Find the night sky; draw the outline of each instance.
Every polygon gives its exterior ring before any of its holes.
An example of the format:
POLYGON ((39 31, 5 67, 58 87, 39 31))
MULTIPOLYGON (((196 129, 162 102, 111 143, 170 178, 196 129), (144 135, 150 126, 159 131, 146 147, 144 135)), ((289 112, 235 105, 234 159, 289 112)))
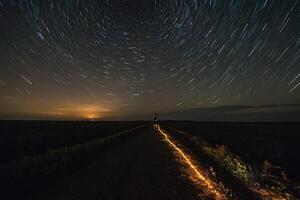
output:
POLYGON ((160 113, 181 111, 197 108, 203 108, 230 105, 236 106, 241 105, 300 104, 300 37, 299 32, 300 0, 98 0, 0 0, 0 119, 102 119, 132 115, 150 114, 155 111, 160 113))

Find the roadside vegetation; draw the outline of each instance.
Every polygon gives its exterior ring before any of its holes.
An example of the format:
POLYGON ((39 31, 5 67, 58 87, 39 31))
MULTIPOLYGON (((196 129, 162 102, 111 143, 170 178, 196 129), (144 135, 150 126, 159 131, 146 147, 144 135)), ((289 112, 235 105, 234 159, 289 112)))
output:
MULTIPOLYGON (((296 155, 300 152, 295 146, 289 147, 296 142, 299 136, 295 131, 299 129, 299 124, 243 123, 186 122, 170 122, 164 124, 168 131, 195 154, 203 161, 214 167, 218 174, 229 175, 239 181, 242 186, 246 186, 246 190, 252 191, 264 199, 291 199, 299 198, 299 179, 293 175, 298 165, 299 159, 296 155), (289 162, 290 156, 294 158, 293 163, 289 162), (286 153, 287 157, 283 157, 286 153), (287 152, 291 150, 294 152, 287 152)), ((228 184, 235 181, 229 180, 228 184)), ((228 176, 224 179, 231 179, 228 176)))

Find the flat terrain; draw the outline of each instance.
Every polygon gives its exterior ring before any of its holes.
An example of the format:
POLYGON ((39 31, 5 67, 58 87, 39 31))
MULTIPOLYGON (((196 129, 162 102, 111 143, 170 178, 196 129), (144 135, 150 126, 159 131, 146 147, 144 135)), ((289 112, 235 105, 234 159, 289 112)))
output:
POLYGON ((280 166, 285 172, 289 179, 292 179, 296 181, 300 181, 299 167, 300 163, 300 156, 299 158, 300 150, 299 146, 300 138, 300 123, 233 123, 211 122, 170 122, 164 124, 190 134, 195 137, 199 137, 214 145, 224 145, 230 148, 236 155, 240 156, 243 160, 261 170, 265 161, 271 162, 273 165, 280 166))
POLYGON ((76 172, 64 176, 46 190, 39 191, 30 198, 33 199, 51 199, 55 200, 64 199, 105 199, 109 200, 126 199, 130 200, 137 199, 171 199, 175 200, 190 199, 198 199, 197 190, 190 181, 181 176, 180 166, 174 157, 168 145, 162 141, 162 136, 156 133, 150 125, 149 127, 132 138, 114 148, 108 150, 104 153, 99 155, 90 165, 76 172))
POLYGON ((135 127, 145 123, 143 122, 126 122, 112 121, 96 122, 82 121, 80 122, 72 121, 5 121, 0 121, 0 163, 10 162, 21 158, 25 156, 33 156, 45 154, 50 149, 56 149, 68 146, 79 144, 96 139, 103 138, 112 135, 121 131, 135 127))
POLYGON ((289 145, 294 145, 298 137, 293 131, 298 130, 300 124, 214 123, 176 122, 163 122, 157 127, 148 122, 19 122, 2 122, 1 130, 10 130, 1 134, 3 146, 14 146, 18 151, 9 154, 0 166, 0 181, 2 190, 0 199, 45 199, 49 200, 86 199, 116 200, 153 199, 179 200, 186 199, 221 200, 225 199, 242 200, 254 200, 258 199, 275 200, 279 199, 294 200, 299 199, 300 191, 297 177, 290 181, 289 175, 293 174, 293 170, 285 172, 286 169, 295 169, 296 158, 290 165, 280 162, 294 156, 297 151, 287 154, 289 145), (272 154, 265 150, 273 147, 272 154), (33 129, 23 129, 32 125, 33 129), (282 154, 290 155, 286 159, 282 154), (257 148, 255 142, 262 147, 257 148), (18 124, 15 128, 12 124, 18 124))

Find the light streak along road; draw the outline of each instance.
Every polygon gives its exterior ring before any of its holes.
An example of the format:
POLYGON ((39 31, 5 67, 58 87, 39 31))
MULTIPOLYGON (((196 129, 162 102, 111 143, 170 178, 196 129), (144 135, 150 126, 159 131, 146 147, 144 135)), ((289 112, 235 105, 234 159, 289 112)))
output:
MULTIPOLYGON (((227 153, 222 152, 216 153, 216 152, 221 150, 214 147, 204 143, 200 145, 208 155, 219 162, 221 162, 224 160, 231 161, 230 165, 227 164, 230 173, 244 183, 245 186, 250 190, 257 195, 258 195, 261 200, 295 200, 296 198, 292 193, 280 191, 281 188, 286 188, 286 186, 282 183, 280 183, 280 187, 266 187, 266 185, 263 185, 258 182, 257 183, 257 179, 250 178, 248 177, 253 177, 254 175, 252 171, 248 171, 247 164, 242 161, 239 157, 235 155, 230 152, 225 152, 227 153), (239 171, 244 171, 242 172, 246 174, 235 173, 239 171), (240 166, 244 166, 246 168, 242 169, 241 170, 240 166), (224 155, 225 157, 220 156, 220 155, 224 155), (245 174, 249 175, 245 177, 245 174)), ((185 136, 190 138, 192 137, 191 135, 184 132, 176 129, 177 132, 184 135, 185 136)), ((223 149, 223 151, 229 151, 224 149, 223 149)))
POLYGON ((219 185, 201 173, 200 169, 195 165, 191 158, 181 149, 173 142, 170 140, 168 135, 161 129, 159 125, 153 125, 155 126, 154 128, 158 130, 158 132, 164 136, 166 142, 179 154, 176 155, 180 156, 181 160, 183 160, 185 165, 187 165, 191 170, 190 172, 194 174, 189 174, 198 179, 200 185, 204 192, 211 196, 212 196, 217 200, 224 200, 228 199, 226 194, 222 192, 222 190, 217 186, 219 185))

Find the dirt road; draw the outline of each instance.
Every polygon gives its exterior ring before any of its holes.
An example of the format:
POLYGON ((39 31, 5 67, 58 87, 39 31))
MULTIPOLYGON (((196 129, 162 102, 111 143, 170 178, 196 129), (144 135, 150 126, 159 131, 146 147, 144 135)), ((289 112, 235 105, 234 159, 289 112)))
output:
POLYGON ((170 199, 174 200, 179 199, 202 199, 199 195, 200 191, 189 179, 182 175, 182 168, 184 167, 178 160, 172 149, 161 134, 150 125, 143 131, 119 145, 107 150, 96 158, 93 163, 74 173, 63 176, 54 184, 45 189, 34 194, 30 199, 53 199, 57 200, 64 199, 84 199, 119 200, 128 199, 132 200, 137 199, 170 199))

